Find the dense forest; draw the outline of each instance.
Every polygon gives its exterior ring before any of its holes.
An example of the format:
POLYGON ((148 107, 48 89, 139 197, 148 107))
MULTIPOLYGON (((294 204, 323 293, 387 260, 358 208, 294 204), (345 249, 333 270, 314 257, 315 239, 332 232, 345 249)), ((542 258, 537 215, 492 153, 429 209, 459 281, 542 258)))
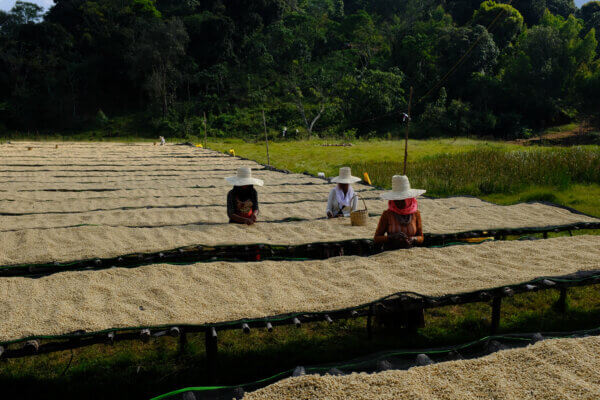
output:
POLYGON ((46 12, 32 3, 18 2, 10 12, 0 12, 0 131, 72 132, 94 128, 110 135, 131 134, 197 135, 202 132, 205 113, 211 135, 253 137, 263 130, 261 113, 264 109, 269 127, 281 131, 285 125, 290 135, 341 135, 380 136, 394 134, 402 125, 412 87, 412 118, 415 135, 482 135, 506 138, 525 136, 545 127, 583 119, 597 122, 600 116, 600 1, 592 1, 577 9, 572 0, 505 0, 501 2, 473 0, 59 0, 46 12))

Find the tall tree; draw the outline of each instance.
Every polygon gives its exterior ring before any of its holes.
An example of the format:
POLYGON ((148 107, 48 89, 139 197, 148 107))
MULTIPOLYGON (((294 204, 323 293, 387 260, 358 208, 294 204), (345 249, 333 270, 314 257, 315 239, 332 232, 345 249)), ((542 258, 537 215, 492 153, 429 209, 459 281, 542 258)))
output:
MULTIPOLYGON (((511 5, 515 8, 520 12, 524 19, 525 24, 529 26, 537 25, 541 19, 547 7, 547 0, 512 0, 511 5)), ((510 0, 502 0, 501 2, 505 3, 509 3, 510 0)))
POLYGON ((144 29, 139 30, 140 35, 130 50, 129 56, 132 68, 130 71, 131 75, 143 81, 143 86, 153 102, 159 105, 164 119, 167 115, 170 106, 175 100, 177 87, 181 76, 177 67, 185 52, 188 37, 181 20, 175 18, 167 20, 156 19, 149 21, 145 21, 144 29))
POLYGON ((596 34, 596 38, 600 43, 600 1, 590 1, 582 6, 580 10, 578 11, 577 16, 584 21, 584 28, 587 34, 593 28, 596 34))
POLYGON ((577 8, 575 4, 574 0, 546 0, 547 4, 546 7, 552 14, 561 16, 566 18, 570 15, 575 14, 577 8))
POLYGON ((571 111, 569 110, 581 68, 592 62, 596 55, 595 50, 597 43, 592 31, 581 38, 583 27, 581 22, 571 15, 566 19, 547 12, 542 19, 541 24, 530 29, 521 36, 517 44, 515 57, 507 58, 506 65, 502 79, 506 87, 511 92, 514 104, 518 104, 520 110, 533 124, 542 125, 564 121, 571 111))
POLYGON ((15 22, 21 24, 26 24, 39 22, 42 18, 44 9, 38 5, 30 2, 17 1, 11 10, 11 13, 15 19, 15 22))
POLYGON ((513 7, 507 4, 497 3, 491 0, 488 0, 481 3, 479 9, 475 11, 471 23, 475 25, 479 24, 486 27, 491 26, 490 29, 496 43, 501 48, 503 48, 515 39, 522 30, 524 21, 522 15, 513 7))

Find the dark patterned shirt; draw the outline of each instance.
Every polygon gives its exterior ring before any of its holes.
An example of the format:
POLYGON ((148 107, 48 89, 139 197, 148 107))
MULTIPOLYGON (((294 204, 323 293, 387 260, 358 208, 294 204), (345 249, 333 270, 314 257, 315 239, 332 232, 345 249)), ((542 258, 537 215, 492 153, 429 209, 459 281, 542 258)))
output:
POLYGON ((235 222, 230 218, 234 214, 242 216, 247 214, 251 209, 253 213, 259 209, 257 195, 257 191, 252 187, 250 198, 242 201, 236 197, 235 190, 229 191, 227 198, 227 213, 230 219, 229 222, 235 222))

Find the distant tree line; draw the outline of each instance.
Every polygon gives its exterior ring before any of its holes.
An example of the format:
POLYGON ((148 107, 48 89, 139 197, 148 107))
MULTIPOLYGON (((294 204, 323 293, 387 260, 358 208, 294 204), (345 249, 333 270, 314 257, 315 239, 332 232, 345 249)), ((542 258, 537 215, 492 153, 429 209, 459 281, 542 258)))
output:
POLYGON ((492 135, 498 137, 518 137, 541 128, 578 119, 598 120, 600 113, 600 1, 591 1, 578 10, 572 0, 402 0, 59 0, 46 12, 34 3, 18 2, 10 12, 0 12, 0 130, 104 130, 109 134, 131 133, 135 129, 151 134, 196 135, 202 132, 206 112, 212 135, 251 136, 261 132, 260 110, 265 110, 270 127, 311 135, 380 135, 397 131, 407 107, 409 88, 414 87, 412 122, 422 135, 492 135))

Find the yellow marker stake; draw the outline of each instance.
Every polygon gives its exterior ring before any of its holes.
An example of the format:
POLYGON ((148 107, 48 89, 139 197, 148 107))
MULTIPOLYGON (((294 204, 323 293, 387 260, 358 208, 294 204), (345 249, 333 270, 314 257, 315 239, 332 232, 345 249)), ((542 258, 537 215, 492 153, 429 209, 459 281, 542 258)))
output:
POLYGON ((372 184, 368 174, 367 172, 364 172, 364 181, 368 183, 370 185, 372 184))
POLYGON ((203 148, 203 145, 201 144, 196 144, 195 147, 199 148, 203 148))
POLYGON ((229 152, 230 155, 235 156, 235 151, 234 149, 230 149, 229 152))

